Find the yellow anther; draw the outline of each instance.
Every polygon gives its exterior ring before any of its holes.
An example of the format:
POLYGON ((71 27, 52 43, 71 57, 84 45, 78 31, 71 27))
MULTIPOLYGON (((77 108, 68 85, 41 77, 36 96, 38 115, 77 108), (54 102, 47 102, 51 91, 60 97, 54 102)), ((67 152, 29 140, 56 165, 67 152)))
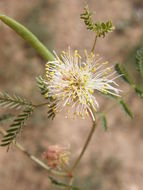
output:
POLYGON ((107 71, 111 71, 111 68, 109 67, 108 66, 107 71))
POLYGON ((82 100, 78 101, 82 104, 84 104, 84 101, 82 100))
POLYGON ((59 62, 60 66, 62 63, 62 61, 60 59, 59 62))
POLYGON ((92 72, 96 72, 96 68, 95 66, 92 70, 92 72))
POLYGON ((110 63, 107 61, 105 62, 101 63, 104 65, 110 63))
POLYGON ((67 53, 65 51, 61 51, 63 52, 61 53, 65 55, 67 53))
POLYGON ((94 93, 94 90, 92 89, 87 90, 92 94, 94 93))
POLYGON ((54 75, 54 72, 52 72, 48 73, 52 76, 54 75))
POLYGON ((85 71, 88 67, 88 66, 87 64, 84 68, 85 71))
MULTIPOLYGON (((73 84, 74 81, 72 80, 70 80, 69 83, 70 84, 73 84)), ((74 85, 72 85, 72 86, 73 86, 74 85)))
POLYGON ((90 116, 89 115, 88 111, 85 112, 86 116, 90 116))
POLYGON ((81 59, 81 57, 78 53, 78 58, 81 59))
POLYGON ((79 68, 82 70, 80 71, 84 71, 84 68, 83 67, 79 68))
POLYGON ((109 93, 107 91, 103 91, 105 92, 103 93, 107 95, 109 93))
POLYGON ((57 97, 58 96, 54 95, 51 97, 55 100, 57 97))
POLYGON ((88 81, 87 80, 87 76, 84 75, 83 78, 84 82, 88 81))

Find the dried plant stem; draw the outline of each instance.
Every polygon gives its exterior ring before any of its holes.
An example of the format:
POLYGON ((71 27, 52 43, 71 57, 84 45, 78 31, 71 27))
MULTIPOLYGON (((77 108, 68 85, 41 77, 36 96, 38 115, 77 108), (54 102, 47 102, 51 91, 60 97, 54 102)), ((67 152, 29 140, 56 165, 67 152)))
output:
MULTIPOLYGON (((61 172, 55 171, 57 170, 52 170, 43 162, 33 155, 28 152, 21 144, 17 143, 13 143, 18 149, 24 153, 24 155, 25 155, 30 159, 40 166, 44 169, 51 173, 52 174, 59 176, 68 177, 67 173, 61 172)), ((0 127, 0 134, 5 135, 6 133, 6 131, 0 127)))

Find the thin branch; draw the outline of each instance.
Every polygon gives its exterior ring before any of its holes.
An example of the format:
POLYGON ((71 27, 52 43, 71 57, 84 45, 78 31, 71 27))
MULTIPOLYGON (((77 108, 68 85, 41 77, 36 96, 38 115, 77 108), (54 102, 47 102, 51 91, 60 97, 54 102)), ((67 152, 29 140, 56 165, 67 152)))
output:
POLYGON ((42 107, 49 104, 49 102, 45 102, 40 104, 34 105, 36 108, 42 107))
MULTIPOLYGON (((52 174, 59 176, 68 177, 67 173, 61 172, 59 172, 55 170, 53 170, 49 167, 43 162, 39 159, 33 155, 28 152, 21 144, 17 143, 13 143, 18 149, 24 153, 24 155, 25 155, 30 159, 40 166, 44 169, 51 173, 52 174)), ((5 135, 6 135, 6 131, 0 127, 0 134, 5 135)))
POLYGON ((93 46, 91 52, 94 53, 97 40, 97 36, 96 34, 93 46))

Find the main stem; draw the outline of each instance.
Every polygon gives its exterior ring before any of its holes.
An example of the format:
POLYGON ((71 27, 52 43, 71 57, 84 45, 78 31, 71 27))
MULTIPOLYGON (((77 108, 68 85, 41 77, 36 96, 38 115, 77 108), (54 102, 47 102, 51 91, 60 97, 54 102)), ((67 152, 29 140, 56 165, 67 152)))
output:
POLYGON ((88 146, 91 139, 95 130, 96 126, 96 122, 94 121, 93 120, 93 124, 89 134, 84 145, 82 150, 79 156, 75 162, 71 170, 71 174, 77 166, 85 152, 87 147, 88 146))
POLYGON ((93 110, 91 111, 89 111, 89 113, 92 119, 93 124, 88 136, 83 147, 81 152, 73 165, 73 166, 69 172, 69 173, 71 176, 71 178, 69 182, 69 188, 66 190, 70 190, 74 179, 73 172, 79 163, 85 152, 89 144, 94 133, 96 127, 96 123, 95 116, 93 110))

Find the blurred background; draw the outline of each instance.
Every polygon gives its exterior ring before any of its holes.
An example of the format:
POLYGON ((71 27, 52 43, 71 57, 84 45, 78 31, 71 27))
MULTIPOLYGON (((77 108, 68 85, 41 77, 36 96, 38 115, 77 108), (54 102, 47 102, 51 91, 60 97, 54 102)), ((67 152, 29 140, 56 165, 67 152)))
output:
MULTIPOLYGON (((99 124, 87 151, 77 169, 77 176, 74 184, 84 190, 143 190, 143 119, 142 100, 132 93, 126 99, 131 108, 134 113, 134 119, 130 121, 121 110, 118 105, 108 113, 108 130, 106 133, 99 124)), ((93 44, 94 34, 86 30, 84 23, 80 19, 80 14, 83 10, 85 2, 81 0, 27 0, 23 1, 13 0, 0 0, 0 13, 5 14, 17 20, 26 26, 51 50, 55 50, 59 53, 70 45, 72 49, 79 49, 82 55, 84 48, 90 50, 93 44)), ((87 0, 90 10, 96 11, 95 20, 107 20, 112 19, 116 27, 115 31, 104 39, 100 39, 97 43, 96 52, 108 60, 113 64, 118 61, 126 65, 129 71, 136 75, 136 80, 140 80, 136 74, 135 69, 135 55, 136 51, 139 47, 143 47, 143 0, 87 0)), ((35 77, 44 73, 45 61, 30 47, 8 27, 0 22, 0 91, 14 92, 30 99, 34 102, 41 102, 44 100, 37 87, 35 77)), ((63 113, 58 114, 54 121, 49 121, 47 117, 47 108, 42 108, 35 112, 33 117, 24 129, 18 139, 30 152, 40 158, 42 153, 49 144, 53 144, 70 145, 72 162, 78 155, 90 129, 90 120, 80 120, 65 119, 63 113)), ((13 146, 7 154, 5 149, 0 147, 0 189, 5 190, 41 190, 50 189, 55 190, 56 188, 50 184, 47 173, 36 165, 13 146)), ((109 108, 113 101, 98 97, 102 109, 109 108)), ((128 86, 121 81, 120 85, 124 95, 128 90, 128 86)), ((0 114, 8 112, 4 109, 0 109, 0 114)), ((8 124, 3 124, 3 128, 7 128, 8 124)))

